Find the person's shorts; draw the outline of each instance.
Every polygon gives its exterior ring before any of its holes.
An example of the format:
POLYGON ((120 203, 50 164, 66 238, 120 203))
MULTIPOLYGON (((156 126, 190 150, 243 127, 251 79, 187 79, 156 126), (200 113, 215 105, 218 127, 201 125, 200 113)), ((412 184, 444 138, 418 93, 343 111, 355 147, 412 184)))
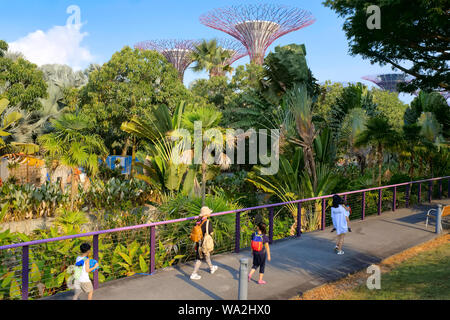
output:
POLYGON ((89 293, 93 291, 93 286, 91 282, 80 282, 80 286, 81 290, 85 293, 89 293))

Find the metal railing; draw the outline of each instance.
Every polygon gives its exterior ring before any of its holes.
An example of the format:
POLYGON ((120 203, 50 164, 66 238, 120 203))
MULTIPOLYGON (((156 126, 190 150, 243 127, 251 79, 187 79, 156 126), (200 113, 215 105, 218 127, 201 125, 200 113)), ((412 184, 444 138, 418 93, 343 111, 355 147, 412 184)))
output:
MULTIPOLYGON (((401 202, 407 208, 411 205, 411 201, 415 198, 412 194, 413 187, 416 187, 417 200, 417 204, 423 202, 422 184, 426 183, 428 192, 426 200, 431 203, 433 194, 433 183, 438 182, 437 195, 438 199, 442 199, 443 194, 442 189, 442 182, 447 179, 447 197, 450 197, 450 176, 442 177, 378 187, 346 192, 338 194, 344 198, 344 203, 352 202, 356 211, 357 218, 364 220, 368 213, 380 215, 384 208, 395 211, 401 202), (377 200, 377 208, 371 208, 366 205, 367 200, 366 195, 373 196, 373 191, 378 191, 377 200), (389 196, 392 189, 392 202, 386 205, 385 199, 383 202, 383 191, 389 191, 389 196), (404 196, 401 200, 397 192, 404 186, 404 196), (362 195, 360 200, 357 196, 362 195), (369 212, 368 209, 374 209, 369 212)), ((21 259, 21 298, 26 301, 29 295, 30 253, 31 247, 43 244, 79 238, 92 237, 93 258, 99 261, 99 235, 116 233, 126 231, 141 229, 149 229, 150 233, 149 239, 150 245, 149 274, 154 274, 156 267, 156 227, 166 225, 198 219, 198 216, 191 217, 112 229, 58 237, 0 246, 0 253, 4 250, 9 250, 22 248, 21 259)), ((235 231, 234 252, 238 253, 241 248, 241 213, 264 209, 269 209, 269 242, 272 243, 274 238, 274 208, 291 204, 297 204, 297 216, 295 236, 300 237, 302 233, 302 208, 308 201, 316 201, 320 210, 320 229, 324 230, 326 226, 330 224, 330 219, 326 220, 327 199, 331 199, 333 195, 326 195, 317 197, 240 209, 210 214, 213 216, 219 216, 231 214, 235 214, 235 231)), ((98 268, 93 274, 94 289, 98 288, 99 281, 98 268)), ((355 217, 355 210, 352 211, 353 218, 355 217)))

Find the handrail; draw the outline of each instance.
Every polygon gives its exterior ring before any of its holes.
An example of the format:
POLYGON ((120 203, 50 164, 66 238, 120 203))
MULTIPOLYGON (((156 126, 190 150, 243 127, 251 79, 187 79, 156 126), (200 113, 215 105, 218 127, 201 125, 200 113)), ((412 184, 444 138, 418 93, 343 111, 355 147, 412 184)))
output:
MULTIPOLYGON (((182 218, 171 220, 131 226, 105 230, 95 231, 81 234, 65 236, 25 242, 2 246, 0 246, 0 250, 3 250, 52 242, 99 235, 102 234, 131 230, 175 223, 198 219, 200 216, 194 216, 192 217, 182 218)), ((334 196, 332 195, 326 195, 317 197, 302 199, 279 203, 263 205, 259 206, 233 210, 210 214, 213 216, 218 216, 232 213, 236 213, 256 210, 281 206, 288 204, 302 203, 308 201, 325 199, 334 196)), ((342 193, 336 193, 339 195, 346 195, 377 190, 413 184, 434 181, 445 179, 450 179, 450 175, 445 177, 433 178, 423 180, 413 181, 397 184, 351 191, 342 193)))

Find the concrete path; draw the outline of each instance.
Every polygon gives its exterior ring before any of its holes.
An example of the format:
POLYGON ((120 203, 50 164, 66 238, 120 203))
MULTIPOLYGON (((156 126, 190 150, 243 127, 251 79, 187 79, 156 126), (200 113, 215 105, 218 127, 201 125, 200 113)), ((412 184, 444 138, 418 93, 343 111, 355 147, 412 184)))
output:
MULTIPOLYGON (((272 261, 266 263, 265 278, 267 285, 258 285, 255 280, 249 284, 248 300, 287 299, 327 282, 339 279, 404 250, 434 238, 434 222, 425 229, 425 214, 428 209, 435 208, 438 203, 449 205, 450 199, 432 201, 431 205, 424 205, 410 209, 399 209, 394 212, 386 212, 379 216, 369 216, 363 221, 352 221, 352 232, 346 235, 344 246, 345 255, 339 256, 334 253, 336 233, 330 233, 330 229, 304 234, 299 238, 275 241, 271 247, 272 261)), ((193 282, 189 277, 193 269, 193 263, 157 271, 154 276, 136 276, 109 282, 101 285, 94 293, 94 300, 210 300, 233 300, 237 299, 238 290, 239 258, 248 257, 251 265, 251 252, 247 249, 238 254, 220 254, 212 257, 213 263, 220 267, 214 275, 210 275, 206 263, 203 264, 199 273, 203 279, 193 282)), ((71 299, 72 292, 55 295, 49 299, 71 299)), ((252 278, 257 279, 257 272, 252 278)))

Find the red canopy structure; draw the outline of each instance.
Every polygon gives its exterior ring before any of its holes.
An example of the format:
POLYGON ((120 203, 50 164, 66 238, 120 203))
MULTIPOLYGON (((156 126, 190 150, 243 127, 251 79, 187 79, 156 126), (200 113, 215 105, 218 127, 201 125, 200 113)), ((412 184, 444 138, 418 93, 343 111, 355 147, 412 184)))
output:
POLYGON ((198 41, 192 40, 184 40, 171 39, 167 40, 154 40, 146 41, 135 44, 135 48, 143 50, 154 50, 160 52, 178 71, 179 77, 181 81, 183 81, 184 73, 187 68, 193 61, 191 57, 191 53, 194 48, 198 43, 198 41))
POLYGON ((262 65, 267 48, 277 39, 282 36, 293 31, 298 30, 313 24, 315 20, 309 12, 298 8, 273 4, 257 4, 253 5, 241 5, 215 9, 205 14, 200 17, 200 22, 207 26, 227 33, 235 38, 245 46, 252 62, 262 65))

